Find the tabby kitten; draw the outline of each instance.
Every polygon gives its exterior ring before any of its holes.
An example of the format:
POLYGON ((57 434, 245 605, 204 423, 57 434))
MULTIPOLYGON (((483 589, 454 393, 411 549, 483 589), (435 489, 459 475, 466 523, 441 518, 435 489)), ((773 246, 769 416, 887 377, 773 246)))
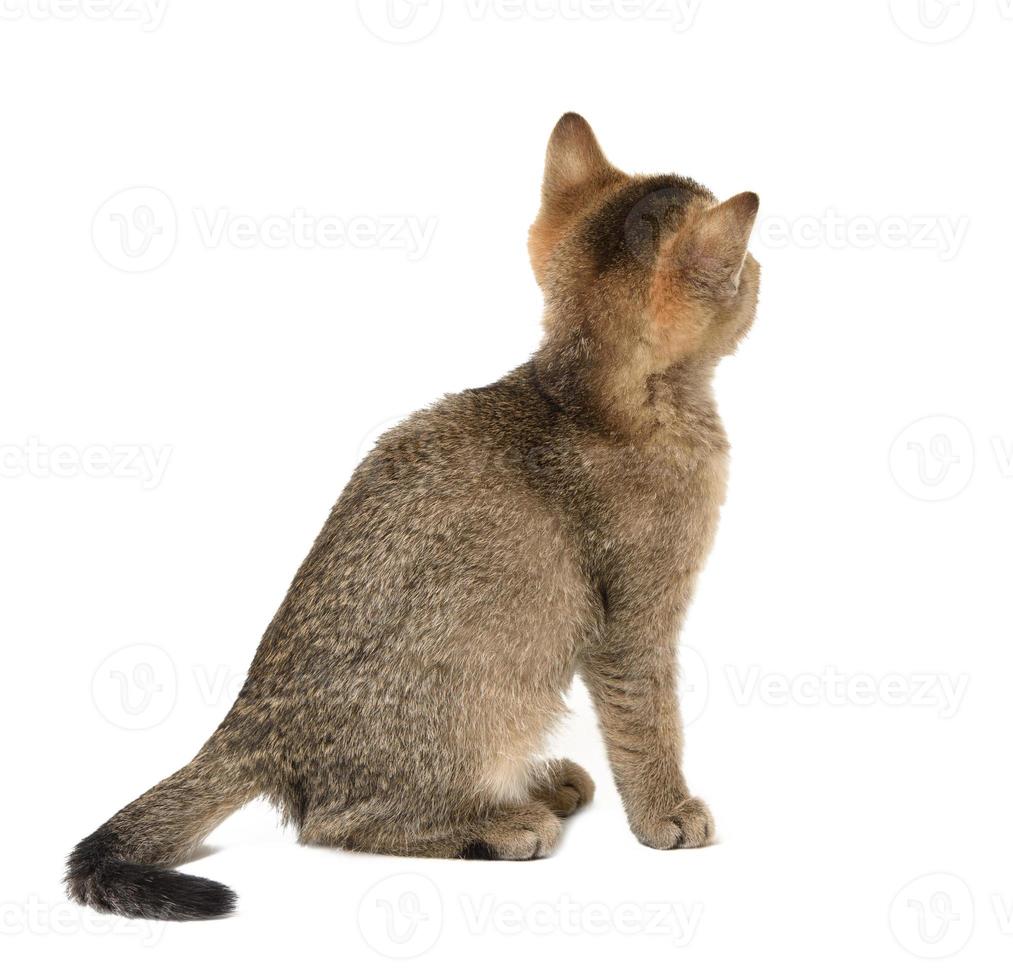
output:
POLYGON ((120 811, 72 851, 67 878, 71 897, 106 912, 163 919, 210 918, 231 912, 236 897, 225 885, 173 871, 225 817, 254 797, 267 796, 298 828, 301 842, 381 853, 449 858, 526 859, 548 855, 560 836, 561 820, 592 799, 593 781, 576 762, 540 757, 547 736, 564 711, 563 695, 578 672, 593 697, 615 779, 636 838, 653 848, 697 847, 712 840, 713 822, 705 803, 690 794, 682 769, 674 645, 699 571, 710 548, 725 490, 727 442, 710 390, 715 364, 734 349, 754 318, 760 268, 746 250, 759 199, 747 192, 720 203, 702 185, 678 176, 630 176, 610 165, 585 119, 571 113, 559 119, 548 146, 540 211, 530 231, 529 256, 545 298, 545 339, 531 360, 492 385, 450 396, 384 434, 342 493, 265 634, 234 707, 193 760, 120 811))

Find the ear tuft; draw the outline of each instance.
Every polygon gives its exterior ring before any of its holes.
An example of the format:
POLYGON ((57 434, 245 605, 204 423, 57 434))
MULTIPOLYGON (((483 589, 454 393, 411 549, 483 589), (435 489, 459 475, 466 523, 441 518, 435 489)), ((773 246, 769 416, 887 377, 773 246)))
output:
POLYGON ((547 147, 543 185, 543 200, 550 203, 592 181, 603 179, 616 172, 603 153, 592 129, 585 119, 577 113, 568 112, 560 118, 553 130, 547 147))

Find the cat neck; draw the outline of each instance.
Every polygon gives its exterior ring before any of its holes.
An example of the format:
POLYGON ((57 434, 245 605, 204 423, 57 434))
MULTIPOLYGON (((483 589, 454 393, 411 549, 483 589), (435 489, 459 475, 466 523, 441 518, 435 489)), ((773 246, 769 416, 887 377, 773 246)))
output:
POLYGON ((638 333, 616 324, 603 338, 602 330, 589 331, 578 326, 567 329, 548 329, 543 343, 531 361, 532 377, 542 396, 587 426, 625 442, 650 443, 704 439, 707 443, 723 442, 723 432, 711 389, 716 362, 711 358, 689 357, 661 368, 651 360, 649 350, 635 339, 638 333))

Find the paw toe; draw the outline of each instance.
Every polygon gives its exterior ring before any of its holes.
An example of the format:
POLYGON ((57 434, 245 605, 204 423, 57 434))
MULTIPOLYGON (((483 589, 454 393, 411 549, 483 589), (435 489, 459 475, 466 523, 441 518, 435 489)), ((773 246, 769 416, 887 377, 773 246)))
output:
POLYGON ((546 804, 557 816, 567 817, 573 814, 576 810, 590 802, 594 795, 595 788, 594 783, 590 776, 582 767, 568 759, 557 759, 548 764, 545 774, 535 792, 535 798, 546 804))
POLYGON ((475 860, 528 860, 548 855, 556 845, 561 831, 561 821, 545 807, 532 806, 490 821, 459 853, 460 858, 475 860))
POLYGON ((672 815, 643 821, 633 828, 638 839, 647 846, 658 849, 691 848, 701 847, 713 842, 714 836, 714 821, 707 806, 698 798, 688 798, 676 807, 672 815))

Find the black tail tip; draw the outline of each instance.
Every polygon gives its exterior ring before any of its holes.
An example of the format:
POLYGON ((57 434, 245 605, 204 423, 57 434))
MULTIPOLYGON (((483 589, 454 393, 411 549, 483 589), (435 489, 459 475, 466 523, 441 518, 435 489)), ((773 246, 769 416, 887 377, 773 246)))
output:
POLYGON ((127 917, 171 921, 188 921, 223 918, 235 912, 237 896, 230 888, 219 882, 166 869, 110 861, 104 868, 88 876, 67 875, 68 893, 72 899, 99 911, 127 917))
POLYGON ((187 921, 222 918, 234 913, 238 896, 229 888, 218 882, 168 869, 122 861, 108 856, 108 852, 95 846, 94 836, 81 843, 70 856, 66 881, 68 894, 73 900, 102 912, 117 914, 125 917, 175 921, 187 921))

